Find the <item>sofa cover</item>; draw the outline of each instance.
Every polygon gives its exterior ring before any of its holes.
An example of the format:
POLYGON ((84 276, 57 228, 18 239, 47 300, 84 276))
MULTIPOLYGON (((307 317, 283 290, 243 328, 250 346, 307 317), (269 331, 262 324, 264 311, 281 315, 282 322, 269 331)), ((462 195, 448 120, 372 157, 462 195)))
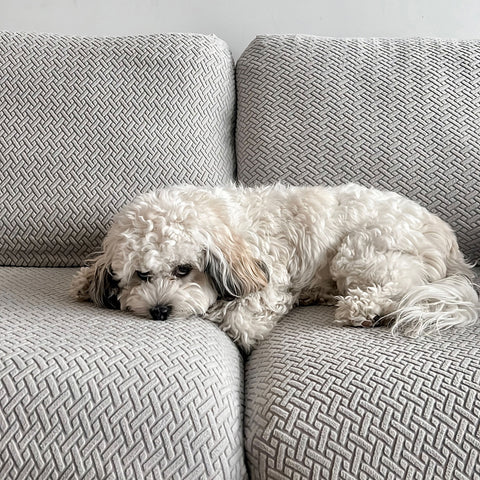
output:
POLYGON ((216 326, 203 320, 193 319, 171 323, 147 321, 131 315, 75 302, 68 297, 67 288, 76 269, 3 267, 0 271, 0 477, 5 480, 108 479, 242 479, 245 474, 243 446, 243 360, 236 347, 216 326))
POLYGON ((233 62, 227 44, 213 36, 190 34, 173 34, 125 37, 75 37, 41 34, 1 33, 0 38, 0 192, 2 225, 0 249, 0 264, 23 266, 78 266, 94 251, 98 250, 112 216, 120 207, 140 193, 174 183, 213 185, 231 180, 234 171, 233 136, 235 95, 233 62))
POLYGON ((253 42, 237 64, 237 162, 233 158, 235 97, 233 64, 226 44, 212 36, 179 34, 105 39, 6 33, 0 35, 0 217, 0 355, 0 479, 135 478, 216 479, 272 479, 480 479, 480 325, 435 337, 415 340, 393 337, 384 329, 337 328, 331 324, 333 307, 295 308, 246 359, 217 327, 200 319, 157 323, 71 301, 66 293, 75 269, 54 267, 79 266, 99 245, 113 213, 137 192, 172 183, 216 184, 232 180, 237 166, 239 180, 247 184, 282 181, 294 184, 357 181, 395 189, 416 199, 452 223, 469 258, 480 258, 478 239, 478 130, 479 94, 478 43, 429 40, 352 40, 293 36, 262 36, 253 42))
POLYGON ((279 181, 291 184, 336 184, 352 181, 399 192, 417 201, 450 223, 458 235, 461 248, 472 261, 480 259, 480 141, 479 115, 480 109, 480 42, 431 39, 338 39, 298 35, 258 36, 240 57, 237 67, 237 93, 238 97, 237 144, 238 178, 246 185, 279 181))
POLYGON ((480 474, 480 326, 450 332, 441 337, 414 339, 392 336, 386 328, 364 329, 337 327, 333 325, 333 307, 316 307, 296 308, 276 327, 272 335, 258 346, 247 360, 245 382, 245 445, 251 479, 317 479, 406 480, 479 480, 480 474))
MULTIPOLYGON (((478 125, 480 106, 480 43, 472 41, 371 39, 336 39, 297 35, 258 36, 242 55, 237 65, 237 164, 239 180, 248 185, 278 181, 293 184, 331 184, 354 181, 400 192, 438 213, 456 229, 461 245, 472 261, 480 258, 480 132, 478 125)), ((465 330, 455 330, 433 338, 408 339, 391 335, 387 329, 336 328, 332 324, 334 307, 298 307, 276 326, 272 336, 257 346, 245 364, 245 447, 251 479, 306 479, 310 478, 382 480, 480 479, 480 324, 465 330)))
POLYGON ((174 183, 213 185, 232 180, 234 171, 233 138, 235 99, 233 60, 225 43, 212 35, 178 34, 109 38, 87 38, 25 33, 1 33, 0 40, 0 266, 0 404, 0 479, 168 479, 240 479, 245 477, 243 442, 243 359, 231 341, 213 325, 198 318, 172 324, 149 322, 125 313, 104 310, 69 300, 67 292, 75 269, 54 267, 80 266, 98 248, 114 213, 136 194, 174 183))

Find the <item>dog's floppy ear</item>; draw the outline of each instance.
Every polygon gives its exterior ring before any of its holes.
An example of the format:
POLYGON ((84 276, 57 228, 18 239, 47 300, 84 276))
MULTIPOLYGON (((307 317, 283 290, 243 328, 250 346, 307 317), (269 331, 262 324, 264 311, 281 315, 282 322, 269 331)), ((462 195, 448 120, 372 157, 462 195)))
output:
POLYGON ((265 263, 254 258, 245 244, 242 240, 220 235, 216 239, 216 245, 207 249, 205 261, 205 271, 210 278, 214 287, 222 300, 232 300, 259 291, 267 285, 269 280, 269 275, 265 263))
POLYGON ((120 309, 120 304, 118 300, 118 294, 121 292, 117 281, 113 278, 110 267, 103 254, 95 259, 88 261, 88 266, 81 268, 73 280, 70 291, 72 296, 78 300, 89 300, 98 306, 113 309, 120 309))

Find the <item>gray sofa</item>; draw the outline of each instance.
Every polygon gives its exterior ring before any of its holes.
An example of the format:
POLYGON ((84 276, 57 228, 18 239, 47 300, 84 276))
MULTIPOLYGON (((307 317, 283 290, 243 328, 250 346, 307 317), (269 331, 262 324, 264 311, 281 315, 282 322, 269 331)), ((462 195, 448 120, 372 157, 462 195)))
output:
POLYGON ((260 36, 251 43, 235 67, 226 44, 213 36, 178 34, 117 38, 82 38, 50 35, 1 33, 0 38, 0 304, 0 479, 299 479, 480 479, 480 325, 434 338, 409 339, 394 337, 385 329, 338 328, 332 324, 332 307, 296 307, 247 358, 216 326, 198 318, 172 322, 154 322, 72 301, 67 294, 70 279, 88 255, 98 249, 114 212, 140 192, 175 183, 214 185, 236 180, 248 185, 278 181, 294 184, 330 184, 352 181, 400 191, 439 214, 456 229, 463 252, 473 261, 480 257, 480 43, 471 41, 326 39, 306 36, 260 36))

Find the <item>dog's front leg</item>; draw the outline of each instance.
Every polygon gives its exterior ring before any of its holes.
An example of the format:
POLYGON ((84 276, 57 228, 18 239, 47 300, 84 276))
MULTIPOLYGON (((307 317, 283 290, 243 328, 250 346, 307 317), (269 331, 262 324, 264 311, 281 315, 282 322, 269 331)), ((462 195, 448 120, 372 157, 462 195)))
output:
POLYGON ((279 292, 272 288, 268 287, 260 292, 254 293, 242 298, 238 298, 231 301, 219 301, 212 306, 207 313, 207 319, 219 324, 220 328, 228 334, 247 354, 257 342, 265 338, 272 330, 280 318, 290 311, 294 303, 292 295, 287 292, 279 292))

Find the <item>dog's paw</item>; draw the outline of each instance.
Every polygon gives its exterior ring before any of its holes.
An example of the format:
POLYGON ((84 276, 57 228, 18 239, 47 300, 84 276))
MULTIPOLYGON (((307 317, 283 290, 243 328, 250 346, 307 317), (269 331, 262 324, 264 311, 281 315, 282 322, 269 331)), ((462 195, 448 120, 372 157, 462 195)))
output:
POLYGON ((356 316, 339 314, 338 309, 335 315, 335 324, 341 326, 347 326, 362 327, 367 328, 380 326, 382 322, 382 317, 379 315, 374 315, 364 316, 358 315, 356 316))
POLYGON ((363 327, 367 328, 380 326, 384 324, 384 318, 382 314, 385 310, 384 302, 379 301, 375 287, 364 290, 358 289, 352 290, 348 296, 338 297, 337 306, 335 313, 335 324, 343 326, 348 326, 363 327))
POLYGON ((92 280, 92 269, 89 267, 83 267, 73 276, 69 290, 69 294, 72 299, 79 301, 85 301, 90 300, 90 296, 89 292, 90 284, 92 280))

